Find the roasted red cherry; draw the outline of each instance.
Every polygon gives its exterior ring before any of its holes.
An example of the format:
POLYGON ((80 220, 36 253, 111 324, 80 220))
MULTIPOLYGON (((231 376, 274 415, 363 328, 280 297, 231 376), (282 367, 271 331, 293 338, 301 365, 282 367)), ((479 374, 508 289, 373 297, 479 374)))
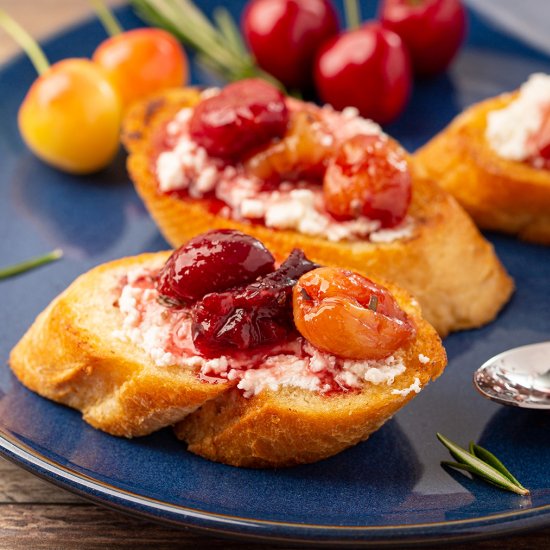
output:
POLYGON ((293 291, 293 304, 295 325, 304 338, 323 351, 345 358, 358 360, 367 359, 381 359, 387 357, 411 341, 416 332, 415 326, 387 289, 356 273, 344 269, 323 267, 309 272, 300 278, 293 291))
POLYGON ((192 332, 194 344, 199 352, 206 356, 217 356, 263 346, 275 345, 288 339, 294 332, 292 309, 292 288, 303 274, 319 266, 307 259, 302 251, 295 249, 280 268, 248 285, 228 290, 224 292, 208 294, 192 308, 192 332))
POLYGON ((385 136, 377 135, 357 135, 343 143, 330 162, 324 177, 323 190, 325 205, 328 212, 340 219, 348 219, 364 216, 381 222, 382 227, 393 227, 402 221, 406 215, 411 199, 411 177, 405 153, 397 143, 385 136))
POLYGON ((208 232, 192 239, 173 253, 160 272, 157 288, 160 295, 165 301, 177 305, 189 304, 212 292, 218 292, 237 285, 246 284, 274 270, 274 258, 267 248, 257 239, 235 230, 222 229, 208 232))
POLYGON ((246 152, 284 134, 287 126, 288 118, 288 110, 282 93, 272 85, 260 79, 246 79, 228 85, 218 94, 204 100, 197 105, 190 122, 190 133, 193 139, 211 155, 228 159, 238 159, 246 152))

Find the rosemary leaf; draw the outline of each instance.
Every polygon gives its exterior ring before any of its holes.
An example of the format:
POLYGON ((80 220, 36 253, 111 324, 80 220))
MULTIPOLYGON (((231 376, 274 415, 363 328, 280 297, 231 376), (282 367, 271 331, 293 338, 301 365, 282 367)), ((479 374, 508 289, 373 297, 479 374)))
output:
POLYGON ((231 46, 232 50, 236 55, 243 56, 248 56, 248 52, 244 43, 242 36, 236 23, 228 10, 222 6, 220 6, 214 10, 213 16, 221 33, 224 37, 228 45, 231 46))
POLYGON ((378 311, 377 310, 378 302, 378 298, 376 295, 372 294, 369 300, 368 306, 367 307, 374 312, 378 311))
POLYGON ((62 257, 63 253, 59 248, 42 256, 36 257, 8 267, 0 269, 0 280, 21 274, 27 271, 54 261, 62 257))
MULTIPOLYGON (((518 494, 525 495, 530 492, 515 480, 513 480, 490 464, 459 446, 438 432, 437 437, 442 444, 448 449, 450 453, 458 463, 441 462, 443 464, 467 471, 504 489, 506 489, 518 494)), ((477 450, 471 445, 471 450, 477 450)))
POLYGON ((472 442, 470 444, 470 452, 477 457, 494 468, 506 477, 513 483, 519 487, 525 489, 522 484, 518 481, 504 465, 496 456, 486 449, 472 442))
POLYGON ((494 476, 489 473, 487 474, 481 472, 475 467, 468 464, 446 461, 442 461, 441 464, 455 469, 466 471, 475 476, 481 477, 486 481, 502 489, 511 491, 517 494, 524 495, 529 494, 529 491, 516 485, 502 475, 494 476))

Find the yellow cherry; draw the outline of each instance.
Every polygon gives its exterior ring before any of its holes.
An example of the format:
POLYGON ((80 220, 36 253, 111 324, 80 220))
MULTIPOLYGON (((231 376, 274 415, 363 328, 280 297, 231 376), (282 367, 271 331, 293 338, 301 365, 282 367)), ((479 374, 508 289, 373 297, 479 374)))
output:
POLYGON ((77 174, 84 174, 96 171, 108 165, 118 150, 121 118, 121 104, 118 96, 102 69, 88 59, 73 58, 64 60, 53 65, 43 72, 30 88, 19 110, 18 122, 21 134, 26 144, 36 155, 47 163, 66 172, 77 174))

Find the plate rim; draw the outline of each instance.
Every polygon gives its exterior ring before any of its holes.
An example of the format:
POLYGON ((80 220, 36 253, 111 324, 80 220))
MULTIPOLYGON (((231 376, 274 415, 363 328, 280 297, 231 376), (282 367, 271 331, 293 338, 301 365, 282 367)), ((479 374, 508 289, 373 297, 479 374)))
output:
POLYGON ((0 427, 0 455, 33 474, 49 482, 95 503, 145 519, 174 527, 188 528, 202 533, 243 540, 288 543, 375 546, 397 546, 423 544, 432 544, 443 541, 467 541, 480 540, 491 535, 496 536, 550 526, 550 504, 524 509, 459 520, 407 524, 362 526, 311 524, 258 519, 211 512, 177 504, 173 504, 125 490, 82 473, 45 456, 0 427))
MULTIPOLYGON (((550 503, 535 507, 459 520, 391 525, 355 526, 312 524, 256 519, 211 512, 166 502, 119 488, 77 471, 45 456, 10 433, 0 423, 0 456, 47 482, 73 493, 95 504, 138 518, 182 529, 186 528, 202 534, 252 542, 295 543, 336 547, 354 546, 399 547, 446 542, 460 542, 475 541, 550 527, 550 503), (357 538, 366 535, 371 538, 357 538)), ((69 33, 75 32, 95 21, 93 15, 80 19, 48 35, 38 42, 45 49, 69 33)), ((17 52, 0 63, 0 73, 9 72, 27 60, 24 52, 17 52)), ((127 4, 114 8, 115 15, 120 16, 131 9, 127 4)))

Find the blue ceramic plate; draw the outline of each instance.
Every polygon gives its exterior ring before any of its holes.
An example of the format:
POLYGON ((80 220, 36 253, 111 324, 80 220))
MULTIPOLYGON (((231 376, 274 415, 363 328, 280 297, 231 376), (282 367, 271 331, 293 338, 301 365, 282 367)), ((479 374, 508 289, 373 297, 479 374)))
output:
MULTIPOLYGON (((75 178, 47 168, 25 149, 18 135, 15 112, 35 75, 29 63, 20 57, 0 70, 0 196, 1 264, 9 264, 60 246, 67 256, 60 262, 0 283, 1 322, 0 341, 0 443, 3 455, 38 475, 100 503, 152 519, 227 535, 262 539, 340 544, 396 544, 472 538, 550 525, 550 415, 540 412, 503 408, 481 398, 472 388, 472 371, 491 356, 511 347, 541 341, 550 335, 549 283, 550 279, 550 250, 499 236, 489 235, 506 267, 515 278, 518 291, 496 322, 480 330, 451 335, 445 342, 450 360, 446 373, 368 441, 321 463, 277 471, 251 471, 213 463, 188 453, 168 430, 131 442, 96 431, 82 421, 79 413, 36 396, 17 382, 6 365, 9 351, 41 310, 77 276, 95 265, 119 257, 167 247, 135 194, 124 169, 124 155, 108 170, 92 177, 75 178), (439 462, 449 456, 435 438, 436 430, 465 445, 472 439, 494 451, 532 492, 528 500, 442 469, 439 462)), ((409 110, 389 130, 412 150, 423 143, 467 105, 518 85, 533 71, 550 71, 550 60, 501 34, 472 15, 469 42, 449 75, 417 86, 409 110)), ((89 54, 104 35, 96 21, 70 30, 45 44, 50 59, 89 54)), ((119 13, 127 28, 139 24, 128 8, 119 13)), ((194 68, 193 77, 197 83, 203 78, 194 68)), ((202 4, 210 10, 212 2, 202 4)))

